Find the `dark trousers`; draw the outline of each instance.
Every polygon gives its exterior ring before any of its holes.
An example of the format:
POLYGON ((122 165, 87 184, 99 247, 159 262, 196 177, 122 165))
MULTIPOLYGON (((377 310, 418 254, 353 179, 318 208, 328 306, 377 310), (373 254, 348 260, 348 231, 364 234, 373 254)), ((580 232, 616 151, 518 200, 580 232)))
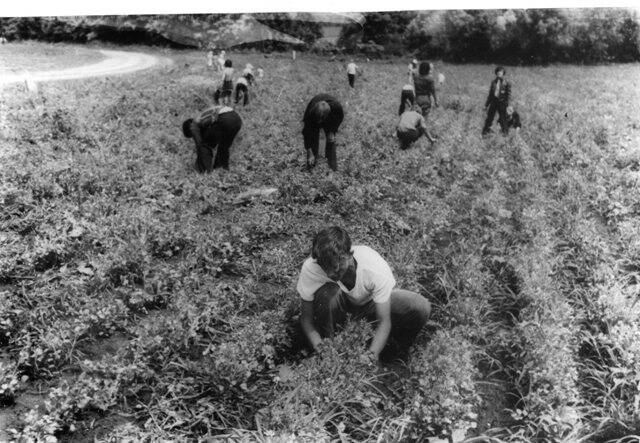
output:
POLYGON ((246 106, 249 102, 249 95, 247 86, 243 84, 239 83, 237 85, 236 83, 235 96, 235 105, 239 102, 242 97, 243 100, 243 106, 246 106))
MULTIPOLYGON (((320 127, 313 126, 306 124, 303 129, 303 134, 305 149, 307 152, 307 165, 310 167, 314 165, 309 164, 309 151, 311 151, 317 162, 319 147, 320 127)), ((325 156, 331 169, 336 171, 337 167, 337 158, 335 142, 335 132, 329 130, 324 128, 326 142, 325 147, 325 156)))
POLYGON ((489 106, 487 111, 487 115, 482 132, 483 135, 489 133, 495 117, 496 111, 498 114, 498 122, 500 126, 503 133, 508 133, 507 120, 507 116, 506 109, 508 105, 507 103, 495 99, 490 101, 489 106))
POLYGON ((409 90, 402 90, 398 115, 401 115, 406 110, 405 107, 405 103, 408 99, 413 107, 415 100, 415 95, 413 91, 409 90))
POLYGON ((348 80, 350 87, 354 88, 355 75, 353 74, 348 74, 348 80))
POLYGON ((431 107, 431 99, 429 95, 420 95, 416 96, 416 103, 420 106, 422 115, 426 118, 429 115, 431 107))
MULTIPOLYGON (((357 319, 363 319, 373 322, 377 321, 375 304, 372 300, 362 306, 353 305, 336 283, 325 283, 314 295, 314 325, 322 337, 333 337, 336 326, 345 322, 348 313, 357 319)), ((384 351, 388 352, 390 341, 397 347, 407 350, 423 327, 431 313, 431 306, 428 300, 414 292, 395 288, 392 292, 390 301, 392 326, 390 336, 384 351)))
POLYGON ((197 152, 196 169, 200 172, 210 172, 214 169, 219 168, 229 169, 230 148, 236 135, 240 131, 242 124, 240 117, 235 111, 220 114, 215 122, 213 131, 215 142, 213 145, 203 144, 197 148, 197 152), (217 148, 215 159, 213 157, 213 150, 217 148))
POLYGON ((407 129, 405 130, 397 130, 396 134, 400 142, 401 149, 406 149, 414 142, 419 139, 422 134, 422 129, 407 129))

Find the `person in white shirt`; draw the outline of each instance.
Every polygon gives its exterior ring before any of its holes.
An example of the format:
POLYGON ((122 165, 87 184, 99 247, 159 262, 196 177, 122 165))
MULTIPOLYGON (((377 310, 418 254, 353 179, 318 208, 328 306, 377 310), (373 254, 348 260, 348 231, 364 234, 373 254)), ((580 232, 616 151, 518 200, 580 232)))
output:
POLYGON ((214 59, 214 54, 212 50, 209 50, 207 54, 207 65, 210 69, 211 68, 213 67, 214 59))
POLYGON ((234 103, 237 104, 242 100, 244 106, 248 105, 249 101, 249 93, 248 89, 249 81, 245 76, 241 76, 236 82, 235 91, 235 99, 234 103))
POLYGON ((253 66, 249 63, 247 63, 242 73, 242 75, 248 82, 248 84, 252 86, 254 81, 253 68, 253 66))
POLYGON ((352 58, 347 66, 347 71, 349 84, 353 89, 354 85, 355 77, 358 69, 357 65, 354 62, 352 58))
POLYGON ((311 257, 306 259, 301 269, 296 288, 302 300, 301 327, 314 350, 320 353, 323 338, 332 337, 336 326, 346 320, 347 312, 356 317, 377 322, 374 336, 365 355, 373 361, 377 360, 391 335, 400 348, 407 350, 428 319, 431 309, 430 303, 422 296, 414 292, 396 288, 396 282, 388 263, 372 248, 362 245, 352 245, 350 237, 343 228, 332 226, 322 230, 314 237, 311 257))
POLYGON ((222 79, 221 94, 222 104, 229 105, 231 101, 231 96, 233 92, 233 78, 234 70, 232 66, 232 61, 228 59, 224 62, 224 67, 222 71, 222 79))
POLYGON ((224 66, 226 59, 226 52, 223 50, 222 50, 219 55, 217 61, 218 65, 218 69, 221 71, 224 67, 224 66))

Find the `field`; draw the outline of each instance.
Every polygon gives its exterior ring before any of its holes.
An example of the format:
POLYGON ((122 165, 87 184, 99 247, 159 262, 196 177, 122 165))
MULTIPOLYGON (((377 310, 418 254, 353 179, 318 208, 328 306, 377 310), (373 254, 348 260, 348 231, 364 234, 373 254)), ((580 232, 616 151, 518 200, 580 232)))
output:
POLYGON ((342 62, 304 55, 294 62, 284 55, 230 54, 236 66, 264 67, 266 74, 248 108, 240 110, 244 127, 232 147, 230 172, 196 175, 193 142, 182 137, 180 123, 209 105, 215 88, 201 52, 169 51, 175 65, 127 76, 42 84, 35 98, 17 84, 0 92, 0 429, 6 424, 5 439, 59 441, 186 440, 219 436, 248 441, 425 441, 428 436, 446 438, 456 431, 478 441, 631 442, 640 432, 640 217, 640 65, 506 67, 524 127, 520 134, 480 136, 484 104, 493 66, 435 64, 447 78, 428 123, 440 140, 432 147, 424 140, 401 152, 394 137, 399 92, 405 80, 405 60, 357 61, 365 72, 349 90, 342 62), (351 322, 322 357, 309 354, 297 326, 299 304, 294 284, 315 232, 330 223, 347 228, 355 242, 374 246, 390 263, 400 286, 423 293, 434 305, 434 316, 419 338, 406 365, 396 362, 371 368, 357 360, 371 329, 351 322), (338 172, 332 173, 323 160, 313 172, 305 172, 300 119, 307 101, 317 92, 331 92, 342 100, 347 115, 338 135, 338 172), (273 186, 278 192, 266 198, 237 198, 247 190, 273 186))

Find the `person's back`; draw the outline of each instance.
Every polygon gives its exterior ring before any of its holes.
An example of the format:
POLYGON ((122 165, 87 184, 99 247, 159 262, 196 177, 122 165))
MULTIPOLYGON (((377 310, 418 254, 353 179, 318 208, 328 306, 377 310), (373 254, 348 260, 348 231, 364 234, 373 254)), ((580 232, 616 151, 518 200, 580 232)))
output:
POLYGON ((401 114, 397 127, 398 130, 404 130, 415 129, 417 130, 420 126, 423 119, 422 115, 418 112, 415 111, 410 109, 401 114))
POLYGON ((435 83, 433 79, 430 75, 423 76, 419 75, 414 75, 413 80, 413 84, 416 96, 423 95, 421 96, 432 95, 435 91, 435 83))

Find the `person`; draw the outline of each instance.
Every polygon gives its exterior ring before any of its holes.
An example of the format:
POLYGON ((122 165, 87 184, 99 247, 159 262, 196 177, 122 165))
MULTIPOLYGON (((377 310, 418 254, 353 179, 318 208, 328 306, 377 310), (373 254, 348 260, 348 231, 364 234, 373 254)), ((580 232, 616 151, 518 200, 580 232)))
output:
POLYGON ((219 168, 229 169, 229 150, 235 137, 242 127, 241 117, 232 108, 225 106, 214 106, 201 113, 197 119, 189 118, 183 122, 182 129, 185 137, 194 139, 197 157, 195 166, 198 172, 210 172, 214 169, 219 168), (213 161, 213 150, 217 148, 215 159, 213 161))
POLYGON ((335 135, 344 117, 343 107, 338 100, 332 96, 327 94, 318 94, 312 98, 308 104, 303 117, 304 126, 302 131, 306 153, 307 168, 311 169, 315 166, 318 155, 319 145, 320 129, 323 129, 325 134, 325 156, 331 169, 335 171, 337 168, 337 160, 335 144, 335 135))
POLYGON ((409 108, 411 109, 415 102, 415 93, 414 88, 412 84, 407 84, 403 86, 400 99, 400 104, 399 108, 398 115, 401 115, 405 110, 407 103, 409 103, 409 108))
POLYGON ((261 79, 264 77, 264 70, 262 68, 258 68, 257 70, 258 78, 261 79))
POLYGON ((367 354, 372 361, 376 361, 392 336, 400 349, 407 350, 428 319, 431 311, 430 303, 422 296, 414 292, 398 288, 390 266, 380 254, 366 245, 353 245, 347 232, 342 227, 330 226, 318 232, 312 242, 311 256, 304 261, 297 282, 296 289, 302 301, 300 322, 303 332, 314 350, 320 353, 323 339, 333 337, 336 327, 345 321, 348 313, 359 319, 363 318, 377 323, 367 354))
POLYGON ((429 115, 432 105, 433 100, 433 106, 438 107, 438 103, 435 90, 434 79, 430 76, 431 66, 429 62, 424 61, 419 64, 418 73, 413 75, 413 82, 415 93, 415 102, 420 106, 422 114, 425 118, 429 115))
POLYGON ((412 85, 413 83, 413 79, 414 75, 418 72, 418 60, 414 58, 409 64, 408 67, 409 81, 412 85))
POLYGON ((232 61, 228 59, 224 63, 224 67, 222 71, 222 80, 221 93, 222 103, 225 105, 229 105, 231 100, 231 96, 233 91, 233 75, 234 71, 232 65, 232 61))
POLYGON ((353 59, 352 58, 347 66, 348 81, 351 88, 355 87, 354 86, 355 78, 357 71, 358 68, 353 59))
POLYGON ((508 128, 506 122, 506 110, 509 104, 511 92, 511 84, 505 79, 506 72, 503 67, 499 66, 495 68, 495 77, 490 86, 489 93, 485 103, 485 108, 487 115, 482 131, 482 135, 486 135, 490 132, 496 112, 498 113, 498 119, 501 129, 504 134, 508 133, 508 128))
POLYGON ((242 73, 242 76, 247 79, 248 84, 252 86, 254 82, 253 67, 250 63, 247 63, 242 73))
POLYGON ((214 54, 212 50, 209 50, 207 54, 207 66, 210 68, 212 68, 214 64, 214 54))
POLYGON ((507 132, 511 127, 517 131, 521 128, 521 122, 519 114, 515 111, 513 106, 509 105, 506 110, 506 122, 507 132))
POLYGON ((412 107, 412 106, 408 99, 405 105, 406 110, 401 114, 396 133, 399 140, 401 149, 406 149, 423 135, 425 135, 432 145, 435 143, 435 139, 429 132, 424 118, 421 114, 418 106, 412 107))
POLYGON ((221 72, 224 68, 224 66, 226 59, 226 52, 223 50, 221 50, 217 60, 218 68, 221 72))
POLYGON ((243 102, 243 106, 248 105, 249 101, 249 93, 248 89, 249 81, 245 76, 241 76, 236 82, 235 93, 235 104, 237 104, 242 98, 243 102))

